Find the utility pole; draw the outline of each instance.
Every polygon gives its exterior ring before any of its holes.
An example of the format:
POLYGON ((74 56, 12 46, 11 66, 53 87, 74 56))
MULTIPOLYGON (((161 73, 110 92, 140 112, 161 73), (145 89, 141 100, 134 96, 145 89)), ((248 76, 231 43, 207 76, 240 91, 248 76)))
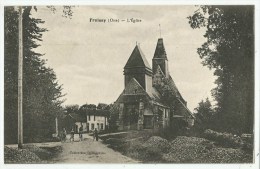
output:
POLYGON ((56 129, 56 134, 58 137, 58 130, 59 132, 58 127, 58 118, 57 115, 55 119, 56 129))
POLYGON ((19 6, 19 21, 18 25, 19 33, 19 47, 18 64, 18 148, 21 149, 23 145, 23 32, 22 15, 22 6, 19 6))

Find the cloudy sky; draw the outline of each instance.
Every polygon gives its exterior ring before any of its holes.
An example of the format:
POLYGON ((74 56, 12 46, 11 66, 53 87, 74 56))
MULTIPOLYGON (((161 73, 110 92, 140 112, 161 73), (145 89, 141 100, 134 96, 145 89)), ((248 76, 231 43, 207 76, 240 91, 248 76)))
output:
POLYGON ((71 104, 77 104, 92 103, 96 104, 100 102, 109 104, 115 101, 124 88, 124 82, 123 69, 137 41, 151 66, 152 64, 152 59, 157 41, 160 36, 159 23, 161 26, 161 37, 163 37, 169 63, 169 70, 181 94, 188 103, 188 108, 192 111, 203 98, 210 97, 210 90, 215 87, 213 72, 201 65, 201 60, 195 50, 206 40, 203 37, 205 30, 194 30, 189 26, 187 16, 191 15, 197 7, 191 6, 76 6, 73 10, 73 17, 69 19, 62 17, 62 9, 58 7, 55 14, 51 13, 46 7, 38 7, 38 11, 33 13, 33 17, 40 18, 46 22, 41 27, 48 28, 48 32, 44 33, 43 38, 42 46, 37 49, 38 52, 45 53, 44 59, 47 59, 47 65, 54 69, 60 84, 63 84, 63 92, 67 94, 64 105, 71 104), (90 22, 90 18, 97 19, 118 19, 120 20, 133 18, 142 20, 136 23, 127 22, 101 23, 90 22))

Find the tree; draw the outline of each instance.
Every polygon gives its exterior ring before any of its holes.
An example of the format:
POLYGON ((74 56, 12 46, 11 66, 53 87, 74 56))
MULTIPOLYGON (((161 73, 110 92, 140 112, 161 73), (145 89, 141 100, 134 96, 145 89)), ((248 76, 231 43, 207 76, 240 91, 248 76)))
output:
MULTIPOLYGON (((25 142, 40 141, 45 138, 51 137, 51 135, 55 130, 55 116, 62 112, 61 105, 63 101, 61 98, 65 95, 62 94, 62 86, 58 84, 55 73, 51 68, 47 67, 45 61, 41 58, 42 54, 37 53, 33 50, 39 46, 37 42, 42 40, 42 34, 48 30, 37 26, 45 22, 40 19, 31 18, 31 14, 32 7, 28 7, 24 7, 23 16, 23 44, 24 56, 23 89, 23 108, 24 114, 23 118, 24 122, 24 138, 25 142)), ((18 76, 17 78, 18 66, 18 12, 12 7, 5 7, 5 24, 4 26, 5 30, 4 34, 5 38, 4 77, 4 96, 5 102, 4 109, 5 143, 16 143, 17 139, 17 84, 18 76)))
POLYGON ((214 69, 214 75, 218 77, 215 82, 218 86, 212 90, 212 94, 217 103, 216 108, 217 117, 215 123, 216 127, 219 123, 218 129, 224 131, 228 131, 236 133, 248 132, 253 133, 254 93, 254 6, 201 6, 194 12, 193 16, 188 17, 190 26, 194 29, 204 27, 206 28, 206 32, 204 36, 206 41, 197 51, 202 60, 202 64, 210 69, 214 69))
POLYGON ((203 130, 205 129, 212 128, 211 125, 214 118, 214 111, 210 102, 208 98, 207 97, 205 101, 203 100, 199 103, 198 107, 195 108, 195 116, 196 120, 195 122, 195 126, 198 127, 203 130))
POLYGON ((97 107, 97 109, 108 110, 109 110, 109 105, 108 105, 104 103, 99 103, 97 107))
POLYGON ((69 105, 65 106, 65 108, 66 114, 75 113, 79 113, 79 105, 75 104, 76 105, 69 105))
POLYGON ((86 104, 88 103, 85 104, 81 106, 80 106, 79 110, 82 111, 84 111, 88 109, 95 109, 98 107, 94 104, 86 104))

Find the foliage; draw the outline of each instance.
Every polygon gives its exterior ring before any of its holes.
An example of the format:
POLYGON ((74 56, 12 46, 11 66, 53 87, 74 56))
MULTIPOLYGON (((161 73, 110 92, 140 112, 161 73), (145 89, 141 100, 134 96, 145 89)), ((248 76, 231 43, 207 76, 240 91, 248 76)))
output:
POLYGON ((173 100, 176 100, 176 96, 177 96, 175 91, 173 90, 172 90, 171 86, 170 82, 171 83, 169 78, 162 78, 160 83, 158 83, 154 84, 154 86, 159 92, 162 96, 162 100, 166 103, 169 104, 173 104, 173 100))
POLYGON ((78 113, 79 111, 79 105, 75 104, 76 105, 66 105, 65 108, 66 114, 74 113, 78 113))
MULTIPOLYGON (((75 6, 63 6, 62 16, 66 18, 67 18, 71 19, 73 15, 73 10, 71 9, 75 6)), ((57 10, 55 6, 48 6, 46 7, 50 9, 50 12, 51 10, 54 14, 57 10)))
POLYGON ((222 133, 218 132, 208 129, 204 131, 204 137, 207 139, 215 141, 224 146, 233 147, 238 147, 242 145, 243 143, 242 144, 242 139, 238 136, 234 136, 233 134, 229 133, 222 133))
POLYGON ((86 104, 88 103, 85 104, 81 106, 80 106, 79 110, 83 111, 84 110, 91 109, 95 109, 98 107, 94 104, 86 104))
POLYGON ((211 125, 214 120, 214 111, 212 107, 211 103, 207 97, 205 101, 203 100, 199 103, 198 107, 193 110, 195 110, 195 114, 194 114, 196 119, 194 128, 195 127, 199 128, 200 130, 204 130, 208 128, 211 128, 211 125))
MULTIPOLYGON (((175 96, 177 96, 175 91, 171 88, 171 84, 169 83, 171 83, 169 78, 162 78, 160 83, 158 83, 154 84, 154 86, 159 92, 162 96, 162 101, 170 107, 170 117, 172 117, 173 113, 173 112, 177 111, 174 109, 177 107, 175 107, 177 99, 177 97, 175 96)), ((172 121, 172 120, 173 119, 169 120, 172 121)))
POLYGON ((193 29, 205 27, 206 31, 205 35, 206 41, 197 51, 202 60, 202 64, 210 69, 214 69, 214 75, 218 77, 215 82, 218 86, 212 90, 212 94, 217 103, 215 126, 216 130, 229 131, 235 133, 247 132, 252 133, 253 131, 254 95, 254 6, 200 6, 199 9, 194 12, 193 16, 188 17, 190 25, 193 29))
POLYGON ((97 108, 97 109, 108 110, 109 110, 109 105, 108 105, 104 103, 98 103, 97 108))
POLYGON ((109 130, 112 131, 117 131, 118 127, 119 127, 117 123, 119 119, 119 104, 115 103, 114 104, 110 104, 110 109, 109 109, 111 113, 110 114, 109 119, 108 117, 109 126, 109 130))
POLYGON ((251 153, 253 152, 253 139, 251 140, 246 140, 239 136, 231 134, 232 133, 224 133, 218 132, 208 129, 204 131, 203 136, 204 137, 207 139, 212 140, 223 146, 227 147, 238 148, 242 148, 248 152, 251 153))
MULTIPOLYGON (((33 50, 39 46, 37 42, 42 40, 42 33, 48 31, 44 28, 40 28, 38 25, 45 22, 40 19, 32 18, 30 15, 32 7, 24 7, 23 14, 23 45, 24 54, 23 87, 23 104, 24 136, 24 142, 30 142, 39 137, 44 138, 51 137, 51 135, 55 130, 55 116, 61 113, 61 103, 64 101, 60 99, 65 96, 61 94, 62 86, 58 84, 56 76, 53 70, 46 66, 45 60, 41 58, 42 54, 37 53, 33 50)), ((12 7, 5 7, 5 30, 4 34, 5 42, 4 73, 4 86, 5 88, 4 93, 5 103, 4 108, 5 120, 5 143, 16 143, 17 139, 17 104, 18 62, 18 12, 12 7)))

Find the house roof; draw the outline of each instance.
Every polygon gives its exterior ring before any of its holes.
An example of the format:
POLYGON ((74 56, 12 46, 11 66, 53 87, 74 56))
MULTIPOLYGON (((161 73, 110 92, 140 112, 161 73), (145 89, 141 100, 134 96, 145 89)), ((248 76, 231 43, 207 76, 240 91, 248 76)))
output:
POLYGON ((87 109, 86 111, 86 115, 90 115, 101 116, 109 116, 110 112, 109 110, 97 109, 87 109))
POLYGON ((124 68, 130 68, 139 67, 143 67, 147 68, 151 70, 151 68, 147 60, 146 59, 146 58, 141 49, 138 45, 136 45, 126 64, 124 68))
POLYGON ((154 55, 154 57, 152 58, 157 59, 166 59, 167 61, 167 56, 163 42, 163 39, 161 38, 159 38, 157 43, 154 55))
POLYGON ((66 116, 70 118, 71 118, 77 122, 82 122, 86 121, 86 117, 83 116, 79 114, 73 113, 71 113, 66 116))

